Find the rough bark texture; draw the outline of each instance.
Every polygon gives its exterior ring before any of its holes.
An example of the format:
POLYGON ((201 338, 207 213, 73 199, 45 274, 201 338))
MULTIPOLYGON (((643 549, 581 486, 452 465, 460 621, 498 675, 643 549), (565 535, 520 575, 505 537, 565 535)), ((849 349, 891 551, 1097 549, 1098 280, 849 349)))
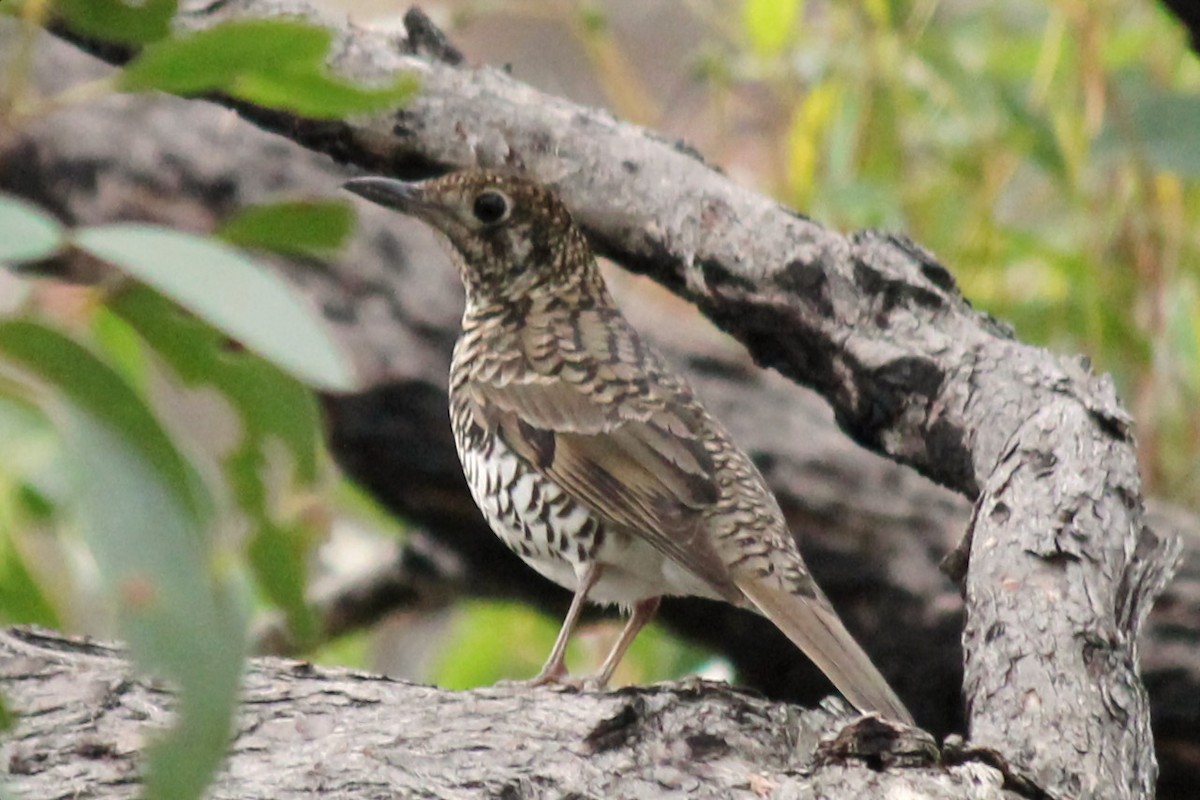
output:
MULTIPOLYGON (((694 682, 599 693, 501 687, 453 693, 346 670, 319 669, 300 662, 261 658, 250 665, 229 759, 208 796, 241 800, 323 797, 434 798, 696 798, 922 797, 932 800, 1013 798, 1000 771, 973 760, 944 766, 930 760, 937 752, 928 736, 912 729, 899 732, 879 722, 860 727, 857 738, 842 730, 852 716, 840 702, 807 711, 718 685, 694 682)), ((46 631, 0 630, 0 686, 23 721, 0 749, 10 788, 25 798, 136 798, 141 792, 136 780, 145 742, 172 717, 172 698, 163 689, 137 677, 117 651, 100 644, 63 639, 46 631)))
MULTIPOLYGON (((1155 779, 1146 698, 1136 672, 1138 630, 1174 559, 1164 534, 1184 530, 1190 538, 1185 572, 1150 625, 1145 663, 1168 786, 1185 787, 1198 762, 1197 579, 1197 543, 1192 520, 1144 524, 1128 423, 1108 383, 1077 362, 1017 343, 1002 326, 971 309, 934 257, 902 238, 870 231, 843 237, 727 181, 682 146, 524 86, 498 71, 408 55, 409 51, 442 53, 427 31, 409 42, 343 27, 337 68, 356 77, 380 77, 401 68, 420 72, 423 94, 400 113, 356 123, 314 123, 242 106, 241 113, 317 151, 372 169, 410 175, 476 163, 516 167, 556 186, 600 250, 685 297, 746 345, 756 360, 824 394, 842 428, 860 443, 919 470, 975 501, 969 540, 955 561, 966 592, 965 683, 972 745, 992 748, 1046 791, 1063 796, 1145 797, 1155 779)), ((941 733, 957 727, 963 604, 935 566, 967 527, 966 504, 895 465, 848 445, 813 397, 729 358, 687 345, 675 351, 709 405, 757 459, 780 497, 816 575, 924 725, 941 733)), ((562 597, 511 559, 484 529, 466 496, 445 421, 444 374, 460 301, 453 274, 424 250, 413 251, 401 220, 364 206, 365 229, 346 258, 326 272, 292 270, 338 329, 370 389, 360 395, 327 399, 333 446, 342 465, 394 508, 422 523, 452 559, 433 570, 479 593, 526 597, 554 608, 562 597)), ((127 99, 50 120, 13 141, 4 157, 3 185, 48 204, 73 221, 147 217, 203 231, 227 212, 280 191, 329 193, 342 177, 338 169, 205 109, 177 101, 127 99)), ((779 696, 811 701, 828 687, 768 626, 720 606, 681 601, 665 609, 669 623, 725 648, 747 681, 779 696)), ((189 26, 236 16, 302 12, 303 5, 242 0, 193 14, 189 26)))

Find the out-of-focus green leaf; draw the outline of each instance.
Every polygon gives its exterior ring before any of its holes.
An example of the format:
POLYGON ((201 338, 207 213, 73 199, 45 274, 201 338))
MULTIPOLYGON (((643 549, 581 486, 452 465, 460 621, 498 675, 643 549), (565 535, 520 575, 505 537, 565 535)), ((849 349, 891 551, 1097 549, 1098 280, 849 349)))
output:
POLYGON ((346 390, 355 384, 346 358, 340 352, 315 311, 306 306, 283 280, 246 256, 224 244, 198 236, 147 225, 125 224, 81 229, 75 236, 76 245, 154 287, 246 346, 302 380, 325 389, 346 390))
MULTIPOLYGON (((2 509, 13 515, 11 525, 18 531, 25 524, 36 525, 51 521, 66 487, 62 479, 61 444, 49 422, 39 410, 28 402, 28 398, 14 386, 0 382, 0 454, 0 486, 11 492, 11 507, 2 509)), ((5 524, 4 515, 0 514, 0 528, 5 524)))
POLYGON ((105 307, 98 307, 92 317, 91 332, 106 361, 116 370, 129 385, 144 396, 148 387, 149 364, 143 343, 134 329, 121 317, 105 307))
POLYGON ((159 90, 185 95, 219 91, 247 101, 315 118, 341 118, 348 114, 370 112, 398 105, 416 89, 414 79, 405 77, 383 88, 363 88, 329 75, 323 64, 333 37, 330 30, 301 22, 288 20, 245 20, 228 22, 182 37, 161 41, 144 49, 119 77, 119 88, 129 91, 159 90))
MULTIPOLYGON (((58 614, 31 573, 15 538, 20 535, 20 520, 26 515, 41 519, 54 511, 46 499, 32 487, 22 483, 16 486, 9 496, 0 495, 0 554, 0 621, 6 624, 36 624, 56 628, 60 626, 58 614), (14 528, 8 531, 10 519, 15 523, 14 528)), ((14 407, 0 397, 0 418, 14 407)))
POLYGON ((67 21, 70 27, 80 33, 107 41, 131 44, 147 44, 163 38, 170 33, 170 22, 177 8, 177 0, 144 0, 140 2, 128 3, 121 0, 55 0, 54 7, 67 21))
POLYGON ((228 90, 233 96, 259 105, 291 111, 299 115, 319 119, 340 119, 348 115, 368 113, 400 106, 417 90, 416 77, 406 75, 399 78, 390 86, 379 88, 365 88, 327 74, 322 70, 313 69, 281 74, 263 72, 241 75, 228 90))
POLYGON ((176 449, 168 436, 130 387, 114 372, 77 343, 54 330, 32 322, 13 320, 0 322, 0 354, 54 386, 70 402, 95 414, 114 434, 137 444, 143 458, 175 495, 181 498, 188 511, 199 518, 210 511, 204 500, 205 494, 199 480, 176 449))
POLYGON ((366 669, 370 667, 375 646, 373 632, 368 630, 359 630, 322 643, 306 656, 315 664, 366 669))
POLYGON ((175 306, 149 288, 141 287, 114 296, 109 304, 167 363, 190 388, 215 388, 237 415, 238 439, 229 453, 219 454, 221 468, 236 503, 250 523, 248 554, 255 577, 270 599, 285 611, 295 640, 302 644, 316 638, 317 621, 305 598, 310 553, 318 537, 305 512, 309 497, 318 491, 320 434, 318 405, 311 391, 287 374, 251 352, 231 352, 223 335, 204 323, 179 312, 175 306))
POLYGON ((6 624, 36 624, 60 628, 60 621, 53 604, 31 573, 19 541, 27 526, 40 524, 54 515, 53 503, 28 481, 42 468, 48 466, 56 449, 50 446, 53 435, 43 415, 20 398, 9 397, 0 384, 0 453, 4 454, 0 464, 0 621, 6 624))
POLYGON ((841 87, 833 83, 823 83, 812 86, 794 111, 788 128, 786 144, 788 157, 786 174, 788 187, 792 202, 798 207, 804 209, 809 208, 825 140, 831 123, 839 109, 841 87))
POLYGON ((245 618, 243 603, 215 571, 204 543, 204 530, 186 510, 180 499, 154 472, 139 446, 84 409, 72 409, 65 421, 69 441, 77 463, 81 493, 80 521, 110 591, 120 602, 123 632, 140 664, 171 679, 179 688, 180 705, 177 726, 151 747, 145 794, 157 800, 199 798, 226 753, 245 650, 245 618))
POLYGON ((789 40, 796 21, 802 13, 802 0, 744 0, 742 8, 743 25, 752 48, 761 56, 772 56, 781 52, 789 40))
POLYGON ((1014 144, 1018 144, 1022 140, 1028 142, 1028 150, 1042 167, 1056 176, 1065 176, 1067 167, 1053 129, 1046 118, 1031 113, 1026 104, 1011 87, 1000 86, 997 96, 1009 114, 1015 126, 1014 144))
POLYGON ((6 537, 0 537, 0 619, 6 624, 35 624, 53 628, 60 627, 59 616, 29 571, 20 553, 6 537))
POLYGON ((245 633, 244 602, 231 588, 227 575, 216 574, 208 539, 212 503, 161 425, 119 375, 79 344, 51 329, 26 321, 0 322, 0 355, 32 377, 31 389, 62 432, 70 458, 78 502, 78 523, 97 562, 106 590, 121 612, 122 632, 140 666, 170 679, 179 689, 180 702, 177 725, 151 748, 146 784, 148 798, 186 800, 199 797, 225 754, 243 660, 245 633))
POLYGON ((903 150, 900 139, 901 115, 896 108, 897 94, 886 87, 874 86, 869 94, 869 104, 866 109, 869 119, 865 125, 868 135, 862 140, 861 175, 875 183, 884 183, 891 186, 901 183, 902 158, 903 150))
POLYGON ((285 20, 243 20, 228 22, 147 47, 125 69, 120 79, 121 88, 131 91, 159 90, 179 94, 191 94, 228 89, 240 77, 254 73, 287 71, 299 64, 312 63, 324 58, 332 41, 332 33, 326 29, 300 22, 285 20))
POLYGON ((63 245, 63 229, 60 223, 36 205, 11 195, 0 193, 0 265, 24 262, 49 257, 63 245))
POLYGON ((256 206, 246 209, 225 222, 217 232, 218 236, 237 246, 264 249, 286 254, 326 254, 343 246, 353 230, 355 218, 351 204, 341 201, 301 201, 256 206))
POLYGON ((306 651, 312 643, 316 642, 320 632, 319 619, 309 604, 306 594, 310 554, 317 542, 313 529, 301 520, 294 520, 282 525, 267 516, 256 519, 256 527, 248 547, 248 555, 255 578, 271 601, 282 609, 286 617, 290 633, 300 652, 306 651))
POLYGON ((1126 80, 1119 95, 1123 117, 1117 116, 1105 128, 1097 143, 1099 155, 1111 155, 1125 150, 1148 161, 1155 169, 1173 173, 1188 179, 1200 179, 1200 92, 1167 92, 1159 90, 1142 80, 1126 80))
POLYGON ((7 706, 1 694, 0 697, 0 734, 11 730, 14 726, 16 721, 14 716, 7 706))
MULTIPOLYGON (((523 605, 488 602, 470 602, 459 605, 441 659, 431 678, 437 685, 458 689, 489 685, 504 679, 524 679, 535 675, 548 655, 557 634, 558 622, 523 605)), ((678 678, 701 667, 706 656, 702 649, 690 646, 651 625, 637 637, 614 677, 618 683, 639 683, 678 678)), ((576 632, 568 649, 568 662, 574 674, 584 677, 598 670, 619 633, 620 623, 609 626, 585 626, 576 632)))
POLYGON ((1200 285, 1200 274, 1182 276, 1175 292, 1167 301, 1167 330, 1170 345, 1180 365, 1180 380, 1195 396, 1200 397, 1200 285))
POLYGON ((608 15, 603 7, 590 3, 582 6, 578 13, 578 21, 585 34, 594 36, 605 33, 609 30, 610 24, 608 15))
POLYGON ((211 385, 227 397, 242 417, 245 438, 265 442, 273 438, 285 446, 296 477, 304 481, 314 481, 317 472, 316 455, 320 442, 318 405, 311 392, 289 375, 251 353, 229 349, 226 338, 207 325, 181 314, 161 296, 148 289, 141 288, 122 292, 110 300, 110 308, 126 321, 190 386, 211 385))
MULTIPOLYGON (((462 689, 494 684, 501 679, 524 679, 534 676, 542 665, 555 640, 557 625, 548 617, 522 605, 502 603, 468 602, 458 610, 439 665, 433 672, 432 679, 437 685, 452 689, 462 689)), ((575 660, 578 642, 574 639, 568 649, 569 662, 575 660)))

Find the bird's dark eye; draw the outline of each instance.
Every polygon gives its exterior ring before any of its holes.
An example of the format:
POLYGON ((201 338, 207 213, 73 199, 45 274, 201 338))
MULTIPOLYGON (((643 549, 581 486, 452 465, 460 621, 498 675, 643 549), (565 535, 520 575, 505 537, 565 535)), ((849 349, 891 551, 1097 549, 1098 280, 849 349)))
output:
POLYGON ((507 196, 497 190, 485 190, 475 197, 473 208, 473 214, 479 222, 487 225, 496 224, 506 218, 510 210, 510 202, 507 196))

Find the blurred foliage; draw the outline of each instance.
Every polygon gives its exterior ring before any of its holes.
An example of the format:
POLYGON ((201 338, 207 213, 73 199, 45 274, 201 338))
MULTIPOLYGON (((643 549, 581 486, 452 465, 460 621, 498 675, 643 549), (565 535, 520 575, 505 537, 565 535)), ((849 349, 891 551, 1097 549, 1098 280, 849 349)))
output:
POLYGON ((232 20, 201 31, 156 41, 146 47, 120 74, 115 84, 124 91, 162 90, 186 96, 218 91, 249 102, 290 111, 312 118, 337 119, 350 114, 368 112, 398 106, 416 89, 415 81, 405 75, 390 86, 377 89, 361 87, 330 75, 324 66, 333 38, 331 31, 304 22, 281 19, 232 20))
POLYGON ((262 249, 286 255, 310 255, 317 256, 335 254, 347 241, 355 228, 355 219, 352 207, 346 201, 325 201, 319 202, 308 200, 256 206, 245 209, 223 223, 217 232, 218 236, 231 243, 242 247, 262 249))
MULTIPOLYGON (((317 643, 319 626, 307 595, 312 560, 333 519, 331 470, 322 445, 318 404, 312 389, 353 389, 352 370, 318 315, 274 272, 222 240, 151 225, 122 223, 71 229, 26 200, 0 195, 0 282, 13 294, 0 300, 0 530, 0 623, 39 623, 97 635, 121 635, 139 667, 168 681, 178 695, 176 724, 149 742, 144 779, 148 798, 199 798, 226 752, 253 612, 282 611, 294 641, 307 648, 317 643), (99 278, 85 287, 34 281, 41 263, 82 270, 99 278)), ((381 89, 357 87, 324 73, 330 32, 298 22, 227 23, 195 35, 170 35, 175 0, 126 3, 119 0, 29 0, 1 7, 25 22, 14 49, 5 54, 0 131, 17 130, 58 109, 121 91, 222 92, 272 106, 330 118, 394 105, 413 90, 409 79, 381 89), (41 97, 28 79, 39 26, 52 18, 98 38, 147 45, 128 67, 105 79, 41 97)), ((355 223, 348 203, 302 199, 242 210, 220 230, 229 243, 314 258, 336 254, 355 223)))
POLYGON ((764 180, 778 196, 824 224, 844 228, 880 226, 905 232, 937 254, 950 268, 970 302, 1014 324, 1023 340, 1091 356, 1097 370, 1111 372, 1137 420, 1145 489, 1200 508, 1200 204, 1200 65, 1174 20, 1152 3, 1060 1, 1048 3, 875 2, 812 5, 781 46, 777 37, 796 3, 746 0, 744 37, 725 46, 730 81, 713 91, 734 92, 748 84, 768 87, 774 117, 791 121, 777 132, 777 161, 764 180))

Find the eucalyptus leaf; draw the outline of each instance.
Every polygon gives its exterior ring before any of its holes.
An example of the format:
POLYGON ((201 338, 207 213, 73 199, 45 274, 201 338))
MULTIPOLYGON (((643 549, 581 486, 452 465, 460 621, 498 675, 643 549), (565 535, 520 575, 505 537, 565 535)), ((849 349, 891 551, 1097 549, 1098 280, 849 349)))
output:
POLYGON ((218 236, 233 244, 243 247, 255 247, 287 254, 325 254, 341 248, 353 231, 355 219, 353 210, 349 203, 341 201, 298 201, 255 206, 246 209, 226 221, 217 232, 218 236))
POLYGON ((26 320, 0 321, 0 353, 17 366, 37 376, 57 389, 66 400, 96 416, 120 436, 137 444, 141 456, 194 516, 201 519, 211 511, 199 480, 156 419, 149 413, 136 393, 109 367, 80 345, 54 329, 26 320))
POLYGON ((124 70, 119 80, 120 87, 130 91, 158 90, 180 94, 187 94, 228 89, 237 78, 249 74, 268 74, 285 75, 302 66, 318 63, 324 58, 332 41, 332 33, 326 29, 296 21, 259 19, 231 21, 203 30, 160 42, 145 48, 124 70))
POLYGON ((774 56, 782 51, 790 39, 796 21, 802 12, 802 0, 743 0, 742 9, 743 25, 752 49, 761 56, 774 56))
POLYGON ((20 369, 14 374, 31 376, 31 390, 63 435, 77 497, 78 524, 98 565, 104 589, 120 612, 121 629, 140 667, 169 679, 178 688, 179 708, 176 726, 152 746, 145 781, 148 798, 199 799, 227 750, 245 648, 245 600, 226 577, 215 571, 211 542, 212 502, 161 425, 119 374, 85 348, 55 330, 27 321, 0 322, 0 354, 20 369))
POLYGON ((0 264, 16 264, 26 261, 40 260, 54 254, 63 245, 63 226, 49 214, 36 205, 13 195, 0 193, 0 264))
POLYGON ((177 10, 177 0, 146 0, 130 3, 119 0, 55 0, 55 9, 64 17, 71 28, 79 33, 109 41, 131 44, 146 44, 166 37, 170 32, 170 22, 177 10))
POLYGON ((367 113, 401 106, 417 89, 416 79, 411 76, 401 76, 390 85, 379 88, 362 87, 327 74, 320 68, 315 66, 311 69, 299 70, 284 75, 261 72, 242 74, 228 87, 231 95, 259 105, 287 110, 306 117, 337 120, 353 114, 367 113))
POLYGON ((415 88, 414 80, 407 76, 381 88, 363 88, 328 74, 324 63, 333 37, 330 30, 298 21, 273 19, 231 21, 181 37, 160 41, 144 49, 123 71, 117 85, 125 91, 161 90, 185 96, 217 91, 264 106, 288 110, 308 117, 337 119, 353 113, 365 113, 399 105, 415 88))
POLYGON ((1118 118, 1103 131, 1098 143, 1101 153, 1106 155, 1129 149, 1158 170, 1173 173, 1188 179, 1200 179, 1200 92, 1169 92, 1158 90, 1141 81, 1126 81, 1130 88, 1122 95, 1127 107, 1127 116, 1118 118))
POLYGON ((346 390, 355 383, 346 358, 338 349, 317 313, 303 302, 282 279, 247 256, 222 243, 199 236, 141 224, 122 224, 82 229, 76 233, 74 244, 160 291, 241 343, 307 383, 329 390, 346 390))
POLYGON ((60 627, 60 619, 50 599, 45 595, 34 576, 30 571, 20 550, 10 537, 14 532, 7 536, 0 530, 0 620, 7 624, 35 624, 53 628, 60 627))

